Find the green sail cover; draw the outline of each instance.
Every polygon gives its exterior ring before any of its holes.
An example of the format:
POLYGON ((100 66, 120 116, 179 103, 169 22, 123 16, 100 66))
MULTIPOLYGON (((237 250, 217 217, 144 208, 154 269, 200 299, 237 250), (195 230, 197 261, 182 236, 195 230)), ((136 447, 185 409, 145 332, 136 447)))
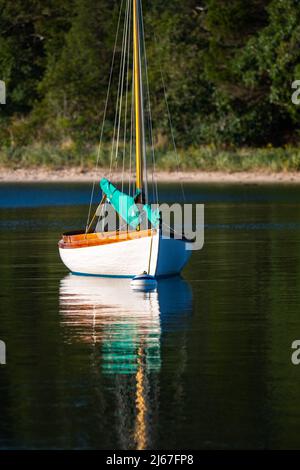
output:
MULTIPOLYGON (((123 220, 129 225, 133 228, 137 228, 137 226, 141 223, 144 213, 145 213, 152 226, 155 228, 159 228, 159 213, 158 209, 152 210, 150 205, 146 204, 142 206, 143 212, 139 209, 135 202, 135 198, 128 195, 120 191, 110 182, 105 178, 103 178, 100 183, 100 187, 113 207, 123 220)), ((135 197, 139 194, 138 192, 135 197)))

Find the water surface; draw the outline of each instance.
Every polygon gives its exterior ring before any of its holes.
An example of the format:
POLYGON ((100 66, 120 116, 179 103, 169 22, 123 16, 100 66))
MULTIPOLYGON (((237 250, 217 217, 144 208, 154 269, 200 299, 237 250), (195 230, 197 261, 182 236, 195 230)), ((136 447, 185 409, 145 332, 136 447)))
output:
MULTIPOLYGON (((291 342, 300 337, 300 185, 191 185, 186 187, 187 201, 205 203, 205 247, 194 254, 182 277, 160 281, 157 292, 149 293, 132 292, 128 281, 74 277, 68 273, 59 260, 56 243, 62 231, 85 226, 91 186, 83 184, 0 184, 0 338, 7 344, 7 364, 0 367, 0 447, 4 448, 181 449, 300 448, 300 409, 299 405, 300 369, 291 364, 291 342)), ((160 189, 160 200, 170 202, 181 199, 176 185, 163 185, 160 189)))

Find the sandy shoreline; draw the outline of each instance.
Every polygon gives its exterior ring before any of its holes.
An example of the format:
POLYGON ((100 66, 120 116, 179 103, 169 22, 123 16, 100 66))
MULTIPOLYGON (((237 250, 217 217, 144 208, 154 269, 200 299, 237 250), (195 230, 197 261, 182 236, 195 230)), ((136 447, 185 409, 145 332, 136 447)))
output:
MULTIPOLYGON (((159 182, 166 182, 175 183, 180 181, 188 183, 190 182, 209 183, 238 183, 247 184, 270 183, 300 183, 300 172, 286 172, 276 173, 259 171, 255 172, 235 172, 231 173, 222 171, 206 172, 202 171, 184 172, 164 172, 163 171, 155 173, 159 182)), ((56 170, 44 169, 46 168, 18 169, 14 170, 5 168, 0 168, 0 183, 7 182, 85 182, 99 181, 103 176, 107 177, 109 172, 104 169, 100 169, 96 172, 90 171, 84 171, 79 168, 71 168, 56 170)), ((121 173, 113 173, 113 180, 115 181, 123 179, 121 173)), ((124 173, 124 180, 128 182, 129 175, 124 173)))

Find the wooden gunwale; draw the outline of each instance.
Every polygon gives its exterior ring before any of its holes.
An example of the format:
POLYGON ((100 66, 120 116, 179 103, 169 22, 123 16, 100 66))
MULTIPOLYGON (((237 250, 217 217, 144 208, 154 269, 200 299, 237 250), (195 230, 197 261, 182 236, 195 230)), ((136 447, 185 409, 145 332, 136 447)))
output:
POLYGON ((146 230, 127 232, 107 232, 91 233, 67 234, 63 234, 61 239, 58 244, 59 248, 66 249, 71 249, 105 245, 114 243, 118 243, 126 241, 134 240, 142 238, 151 236, 154 231, 150 229, 146 230))

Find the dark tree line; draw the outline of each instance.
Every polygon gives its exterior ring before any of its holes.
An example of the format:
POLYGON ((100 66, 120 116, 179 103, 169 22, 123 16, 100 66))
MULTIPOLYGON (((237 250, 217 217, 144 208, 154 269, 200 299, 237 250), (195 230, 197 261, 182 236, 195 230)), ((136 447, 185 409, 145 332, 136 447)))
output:
MULTIPOLYGON (((160 74, 160 64, 162 65, 177 141, 182 147, 212 143, 223 145, 279 145, 299 142, 300 109, 291 102, 292 82, 300 77, 300 2, 296 0, 174 0, 144 0, 143 4, 155 135, 158 144, 165 141, 168 123, 160 74)), ((1 146, 26 145, 33 142, 59 142, 69 137, 76 142, 96 141, 104 105, 119 9, 121 0, 0 0, 0 76, 7 84, 7 105, 1 106, 0 123, 1 146)), ((113 104, 116 96, 112 93, 105 136, 109 137, 113 122, 113 104)), ((114 75, 114 89, 118 77, 114 75)), ((119 44, 117 55, 121 53, 119 44)))

